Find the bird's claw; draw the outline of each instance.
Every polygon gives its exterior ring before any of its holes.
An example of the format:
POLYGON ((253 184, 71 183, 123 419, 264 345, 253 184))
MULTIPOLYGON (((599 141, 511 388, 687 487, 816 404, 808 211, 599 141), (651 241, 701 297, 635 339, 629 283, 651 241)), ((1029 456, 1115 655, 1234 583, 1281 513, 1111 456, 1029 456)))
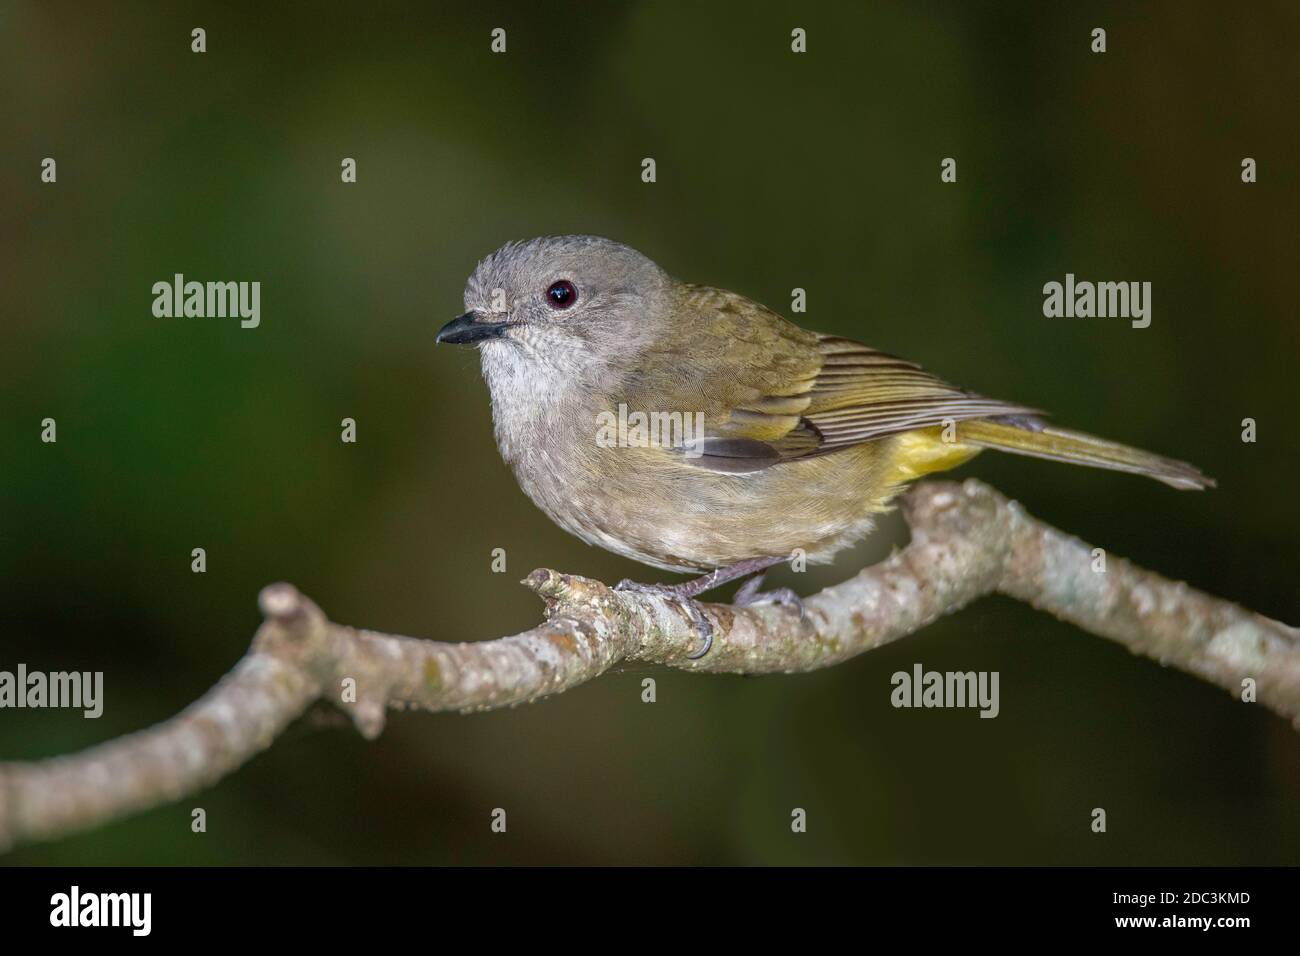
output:
POLYGON ((655 595, 677 603, 687 612, 702 640, 702 648, 686 656, 691 660, 696 660, 705 656, 711 648, 713 641, 713 627, 697 601, 672 585, 645 584, 628 579, 624 579, 615 586, 614 590, 655 595))
POLYGON ((776 588, 768 591, 759 591, 756 586, 761 579, 755 579, 753 588, 749 587, 749 582, 738 591, 733 602, 736 606, 745 607, 761 604, 775 604, 798 612, 801 622, 806 617, 806 608, 802 598, 794 591, 787 587, 776 588))

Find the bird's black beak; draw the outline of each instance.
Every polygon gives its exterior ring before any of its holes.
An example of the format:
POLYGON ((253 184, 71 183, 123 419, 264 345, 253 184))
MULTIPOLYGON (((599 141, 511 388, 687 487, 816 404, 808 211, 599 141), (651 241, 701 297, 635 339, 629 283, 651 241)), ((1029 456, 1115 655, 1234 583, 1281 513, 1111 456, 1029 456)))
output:
POLYGON ((503 336, 510 323, 506 322, 483 322, 475 321, 475 312, 467 312, 444 325, 437 333, 435 342, 463 345, 503 336))

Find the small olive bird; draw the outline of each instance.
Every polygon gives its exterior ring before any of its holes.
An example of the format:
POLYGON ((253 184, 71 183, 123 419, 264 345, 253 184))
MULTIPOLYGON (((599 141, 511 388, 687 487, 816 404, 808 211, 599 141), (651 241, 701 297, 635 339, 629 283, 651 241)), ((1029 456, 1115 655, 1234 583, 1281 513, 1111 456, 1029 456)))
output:
POLYGON ((862 538, 906 483, 928 473, 954 468, 986 448, 1149 476, 1178 489, 1202 489, 1215 483, 1189 464, 1074 431, 1047 426, 1037 410, 956 388, 908 362, 845 338, 809 332, 737 293, 676 281, 644 255, 624 245, 594 236, 560 236, 508 243, 481 261, 464 288, 465 313, 440 329, 437 342, 478 345, 491 399, 497 445, 526 494, 557 524, 586 541, 661 569, 709 574, 677 585, 619 584, 620 588, 656 592, 682 602, 698 627, 707 654, 713 631, 693 598, 724 582, 753 575, 737 595, 737 603, 799 602, 790 591, 758 593, 763 570, 800 553, 819 563, 862 538), (619 429, 610 441, 609 423, 667 423, 674 427, 619 429))

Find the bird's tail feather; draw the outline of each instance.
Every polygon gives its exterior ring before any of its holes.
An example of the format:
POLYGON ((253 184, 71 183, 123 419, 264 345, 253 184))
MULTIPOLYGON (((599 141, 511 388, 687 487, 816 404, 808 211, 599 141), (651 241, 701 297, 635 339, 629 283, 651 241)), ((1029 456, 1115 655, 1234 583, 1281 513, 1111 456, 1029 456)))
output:
POLYGON ((1181 490, 1198 490, 1214 486, 1215 482, 1192 465, 1087 434, 1026 422, 1027 427, 980 419, 960 422, 957 427, 958 439, 961 443, 1052 460, 1144 475, 1181 490))

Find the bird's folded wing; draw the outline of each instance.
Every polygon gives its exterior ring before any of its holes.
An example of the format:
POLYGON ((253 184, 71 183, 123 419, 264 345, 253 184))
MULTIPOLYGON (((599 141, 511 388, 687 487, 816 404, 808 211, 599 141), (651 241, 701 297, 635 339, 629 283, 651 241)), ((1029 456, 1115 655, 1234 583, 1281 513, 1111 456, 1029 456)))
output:
POLYGON ((661 382, 673 382, 675 411, 703 411, 705 426, 703 453, 687 456, 692 465, 727 472, 749 472, 912 430, 977 418, 1039 414, 1035 409, 990 399, 949 385, 912 363, 843 338, 805 331, 762 306, 736 294, 705 287, 686 287, 673 349, 658 350, 629 385, 629 406, 662 411, 661 382))
POLYGON ((985 397, 951 385, 926 372, 918 366, 847 339, 819 335, 818 346, 823 364, 808 391, 809 403, 802 416, 821 436, 820 453, 898 433, 955 421, 1006 416, 1032 416, 1042 414, 1038 410, 985 397))

